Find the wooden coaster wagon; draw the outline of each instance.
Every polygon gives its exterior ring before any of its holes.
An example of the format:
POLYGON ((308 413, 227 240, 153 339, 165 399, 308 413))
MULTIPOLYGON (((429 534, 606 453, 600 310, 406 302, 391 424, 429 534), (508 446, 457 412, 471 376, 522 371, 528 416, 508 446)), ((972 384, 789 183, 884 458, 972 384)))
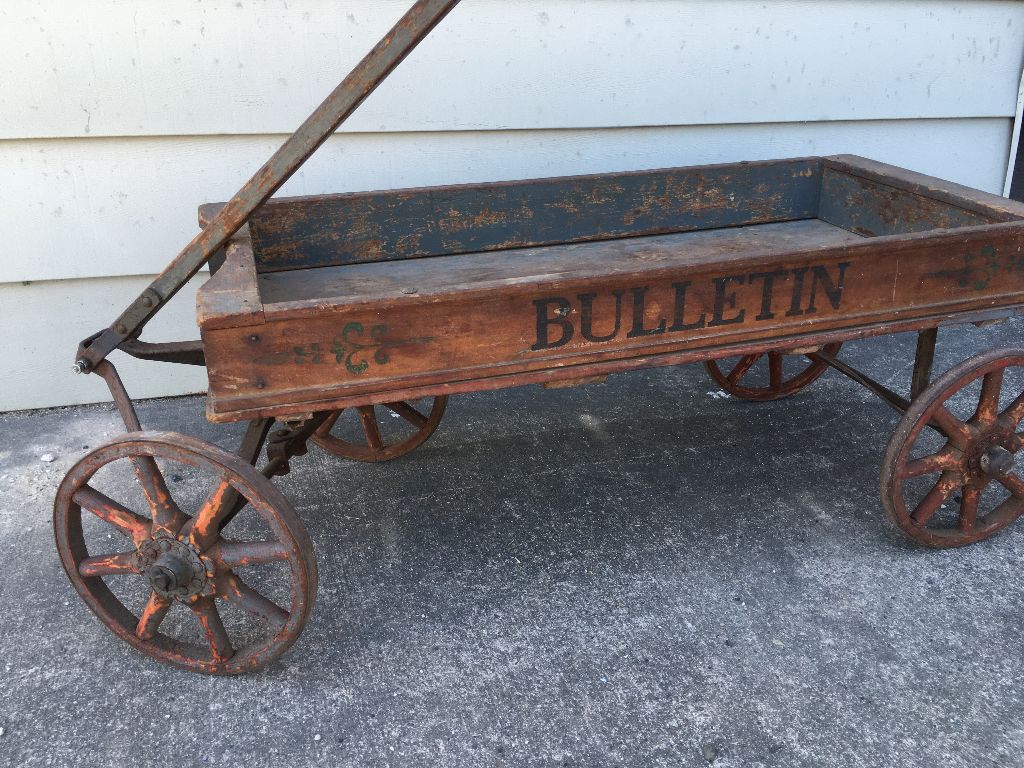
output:
POLYGON ((230 203, 201 208, 202 232, 111 326, 81 343, 74 367, 106 379, 129 433, 91 451, 63 479, 55 504, 55 536, 64 568, 88 606, 122 639, 161 661, 206 673, 237 673, 261 668, 284 652, 303 630, 313 603, 317 573, 310 540, 290 505, 272 483, 312 441, 340 455, 369 462, 395 458, 417 447, 437 428, 450 394, 522 385, 579 383, 638 368, 703 361, 720 386, 741 398, 766 401, 793 395, 832 367, 870 389, 903 414, 884 456, 882 502, 895 526, 927 547, 959 546, 988 537, 1024 512, 1024 483, 1013 467, 1022 442, 1024 348, 983 352, 930 381, 937 327, 954 323, 999 321, 1024 309, 1024 205, 854 156, 810 158, 523 181, 272 200, 271 196, 458 1, 420 0, 230 203), (208 417, 215 422, 250 422, 237 455, 184 435, 144 431, 108 354, 117 349, 140 358, 206 366, 209 374, 208 417), (908 399, 837 358, 845 341, 905 331, 920 333, 908 399), (138 339, 147 321, 207 262, 213 273, 198 294, 199 342, 149 344, 138 339), (106 471, 130 465, 141 491, 137 499, 115 498, 101 489, 106 471), (342 432, 343 420, 352 415, 358 437, 342 432))

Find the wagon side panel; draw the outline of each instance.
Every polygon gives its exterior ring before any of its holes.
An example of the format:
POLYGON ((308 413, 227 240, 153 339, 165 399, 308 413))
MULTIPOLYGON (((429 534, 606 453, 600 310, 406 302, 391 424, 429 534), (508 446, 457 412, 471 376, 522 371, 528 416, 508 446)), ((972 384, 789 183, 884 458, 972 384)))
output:
POLYGON ((311 301, 266 307, 266 324, 257 331, 242 327, 205 329, 214 419, 230 419, 233 413, 263 408, 300 409, 302 403, 372 394, 409 387, 509 376, 540 370, 567 370, 572 367, 695 349, 712 358, 743 344, 766 344, 774 340, 852 336, 861 328, 959 312, 981 312, 1024 303, 1024 225, 982 226, 958 235, 876 239, 814 252, 769 254, 753 260, 603 277, 586 281, 529 282, 474 296, 410 297, 362 306, 311 301))

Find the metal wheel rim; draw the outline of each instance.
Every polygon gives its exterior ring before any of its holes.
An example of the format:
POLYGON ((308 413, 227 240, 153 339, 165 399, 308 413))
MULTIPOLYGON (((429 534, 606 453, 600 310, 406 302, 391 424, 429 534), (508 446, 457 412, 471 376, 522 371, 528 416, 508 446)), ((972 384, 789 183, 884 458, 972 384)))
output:
MULTIPOLYGON (((722 371, 716 360, 706 361, 705 366, 710 376, 726 391, 739 398, 752 401, 768 401, 782 399, 796 394, 819 378, 828 369, 828 365, 820 361, 808 359, 808 366, 797 375, 782 379, 765 387, 755 386, 746 386, 739 383, 755 363, 766 354, 769 356, 769 366, 771 370, 775 364, 781 366, 781 361, 786 357, 793 357, 778 351, 771 351, 766 353, 757 353, 741 356, 736 366, 727 374, 722 371)), ((836 355, 841 347, 841 343, 834 343, 825 346, 822 351, 831 357, 836 355)))
MULTIPOLYGON (((944 404, 959 391, 980 379, 984 382, 991 373, 1002 385, 1002 372, 1009 368, 1024 367, 1024 349, 994 349, 971 358, 950 369, 922 392, 900 420, 886 448, 881 471, 881 490, 883 506, 889 520, 914 541, 933 548, 959 547, 987 539, 1015 521, 1024 511, 1024 483, 1010 492, 1011 496, 987 513, 980 514, 980 493, 989 482, 1003 482, 995 476, 981 477, 970 457, 975 456, 984 445, 998 445, 1014 454, 1018 453, 1024 443, 1016 431, 1024 414, 1024 394, 1020 395, 1005 409, 999 410, 997 391, 994 421, 987 426, 978 420, 979 409, 965 423, 949 413, 944 404), (959 490, 958 527, 930 528, 926 526, 935 512, 927 513, 932 503, 928 496, 910 511, 904 491, 905 479, 936 474, 940 475, 933 489, 947 501, 959 490), (953 429, 955 440, 949 438, 941 450, 922 458, 930 460, 948 452, 949 468, 959 461, 957 468, 946 469, 946 463, 931 471, 913 475, 928 464, 909 458, 918 438, 929 422, 944 424, 949 417, 969 428, 961 437, 957 428, 953 429), (950 472, 947 484, 953 488, 947 493, 939 487, 950 472), (956 475, 963 476, 963 483, 958 482, 956 475), (954 442, 963 442, 960 448, 954 442)), ((1015 473, 1011 473, 1017 480, 1007 480, 1016 485, 1019 480, 1015 473)), ((980 405, 984 397, 984 387, 978 401, 980 405)))
MULTIPOLYGON (((375 463, 389 461, 405 455, 419 447, 434 434, 441 422, 448 402, 448 396, 435 396, 428 415, 417 413, 424 421, 410 437, 395 443, 376 450, 371 444, 372 438, 366 428, 366 409, 370 409, 376 420, 376 407, 385 407, 403 416, 397 409, 413 407, 406 402, 388 403, 381 406, 365 406, 359 409, 368 445, 359 445, 332 434, 331 431, 345 409, 337 411, 322 424, 311 438, 314 443, 323 449, 337 456, 363 462, 375 463)), ((408 421, 408 413, 404 417, 408 421)))
MULTIPOLYGON (((295 641, 307 622, 313 606, 317 582, 317 569, 312 553, 312 543, 302 524, 278 489, 251 466, 236 456, 197 439, 172 433, 140 432, 123 436, 94 449, 67 473, 58 490, 54 513, 54 534, 62 564, 76 590, 96 616, 121 639, 147 655, 169 665, 208 674, 238 674, 262 668, 280 657, 295 641), (80 573, 81 564, 88 555, 81 524, 82 506, 73 498, 104 465, 133 457, 162 458, 211 472, 240 492, 271 529, 286 556, 274 559, 289 563, 290 593, 287 620, 264 642, 235 649, 229 659, 217 660, 212 651, 197 652, 198 646, 179 642, 158 632, 152 639, 142 639, 135 634, 141 620, 114 595, 101 576, 85 576, 80 573)), ((223 545, 223 541, 217 533, 217 544, 223 545)))

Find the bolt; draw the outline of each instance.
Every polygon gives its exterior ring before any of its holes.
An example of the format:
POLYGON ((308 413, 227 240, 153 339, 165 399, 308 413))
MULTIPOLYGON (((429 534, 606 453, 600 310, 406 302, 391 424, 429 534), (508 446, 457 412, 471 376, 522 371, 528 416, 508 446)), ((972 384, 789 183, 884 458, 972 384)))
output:
POLYGON ((76 374, 84 374, 88 372, 90 367, 88 361, 84 359, 80 359, 74 363, 72 370, 76 374))
POLYGON ((150 578, 153 585, 158 591, 165 592, 169 591, 176 586, 174 575, 167 569, 160 567, 154 567, 150 572, 150 578))
POLYGON ((1005 475, 1013 467, 1015 455, 1001 446, 993 446, 986 451, 979 459, 980 468, 987 474, 998 475, 1005 475))

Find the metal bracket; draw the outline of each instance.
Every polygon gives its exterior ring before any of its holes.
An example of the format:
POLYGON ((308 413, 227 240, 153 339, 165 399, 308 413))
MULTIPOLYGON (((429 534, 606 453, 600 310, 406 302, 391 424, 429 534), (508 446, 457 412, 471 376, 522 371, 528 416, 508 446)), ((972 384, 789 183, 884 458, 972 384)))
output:
POLYGON ((262 470, 265 476, 270 477, 287 475, 290 471, 290 458, 305 455, 308 451, 308 441, 320 426, 330 416, 331 412, 326 411, 313 414, 301 420, 288 423, 283 428, 271 433, 267 443, 268 465, 262 470))

